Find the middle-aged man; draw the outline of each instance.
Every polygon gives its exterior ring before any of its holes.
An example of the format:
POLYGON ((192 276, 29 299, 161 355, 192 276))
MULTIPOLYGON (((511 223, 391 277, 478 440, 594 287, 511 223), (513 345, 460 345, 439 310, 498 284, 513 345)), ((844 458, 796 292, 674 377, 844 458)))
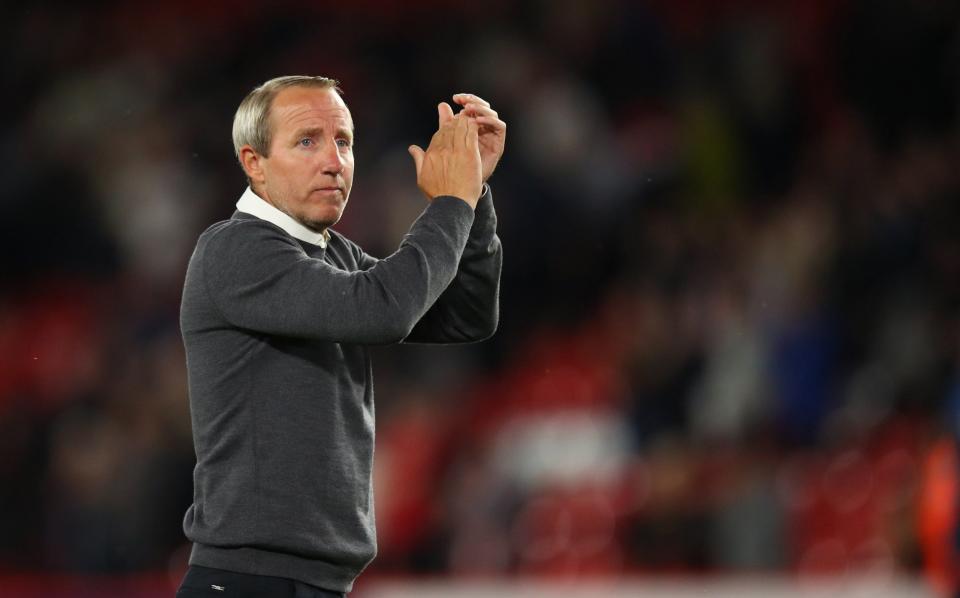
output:
POLYGON ((295 76, 272 79, 251 92, 238 107, 232 131, 235 151, 249 182, 230 219, 214 224, 201 235, 187 270, 181 310, 181 327, 186 350, 193 435, 197 460, 194 476, 194 500, 184 518, 185 535, 193 542, 190 565, 177 596, 342 596, 376 553, 371 473, 374 441, 374 400, 371 364, 366 345, 400 342, 466 343, 490 337, 497 327, 501 250, 488 180, 503 153, 506 127, 486 101, 467 93, 452 96, 460 112, 445 103, 438 105, 439 127, 426 150, 411 145, 418 185, 429 201, 395 253, 378 261, 333 229, 346 207, 353 179, 353 120, 333 79, 295 76))

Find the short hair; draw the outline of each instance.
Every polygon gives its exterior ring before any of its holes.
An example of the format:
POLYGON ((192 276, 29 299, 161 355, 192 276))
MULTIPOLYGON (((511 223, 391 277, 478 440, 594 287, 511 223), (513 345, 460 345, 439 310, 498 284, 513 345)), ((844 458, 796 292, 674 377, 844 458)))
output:
POLYGON ((338 95, 342 94, 337 80, 321 76, 292 75, 274 78, 267 81, 252 90, 241 102, 234 117, 232 132, 235 155, 240 161, 240 150, 245 145, 249 145, 259 154, 269 158, 269 150, 272 138, 272 133, 269 120, 272 103, 277 94, 284 89, 292 87, 311 87, 327 89, 333 89, 338 95))

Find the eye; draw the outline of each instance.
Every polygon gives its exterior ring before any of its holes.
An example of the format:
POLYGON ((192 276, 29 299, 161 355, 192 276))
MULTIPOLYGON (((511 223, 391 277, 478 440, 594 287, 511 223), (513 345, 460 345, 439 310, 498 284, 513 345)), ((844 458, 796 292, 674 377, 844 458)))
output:
POLYGON ((308 138, 303 138, 297 143, 301 146, 304 147, 308 147, 312 145, 312 139, 308 138))
POLYGON ((351 141, 345 138, 341 138, 336 141, 338 146, 344 148, 349 148, 351 145, 351 141))

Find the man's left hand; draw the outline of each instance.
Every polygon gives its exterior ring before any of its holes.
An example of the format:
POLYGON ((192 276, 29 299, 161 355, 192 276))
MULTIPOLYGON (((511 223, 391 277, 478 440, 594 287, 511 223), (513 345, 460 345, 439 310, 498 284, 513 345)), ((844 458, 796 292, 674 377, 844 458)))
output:
POLYGON ((498 118, 497 112, 493 110, 488 102, 475 95, 467 93, 453 94, 453 101, 463 107, 462 113, 476 120, 479 126, 479 146, 481 158, 482 181, 486 182, 494 171, 504 151, 506 131, 506 123, 498 118))

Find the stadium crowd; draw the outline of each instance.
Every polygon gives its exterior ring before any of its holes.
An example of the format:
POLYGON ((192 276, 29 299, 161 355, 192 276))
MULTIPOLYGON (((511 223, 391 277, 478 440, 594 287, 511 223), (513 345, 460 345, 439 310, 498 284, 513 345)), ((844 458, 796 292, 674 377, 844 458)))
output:
POLYGON ((958 473, 950 453, 960 418, 960 10, 951 1, 889 1, 485 2, 483 11, 431 1, 416 4, 370 0, 334 8, 304 3, 64 3, 13 8, 15 59, 3 65, 17 92, 5 94, 0 146, 7 172, 0 216, 0 572, 98 573, 183 571, 188 549, 180 524, 191 499, 192 445, 178 314, 184 269, 199 232, 229 215, 245 183, 231 152, 229 130, 236 104, 254 84, 279 74, 324 74, 340 80, 357 127, 357 183, 340 229, 374 255, 389 255, 423 205, 406 145, 425 142, 434 129, 434 104, 468 88, 490 99, 510 126, 506 155, 493 179, 505 256, 500 332, 490 342, 465 348, 400 346, 377 348, 377 500, 380 553, 369 575, 613 575, 671 572, 915 573, 923 569, 947 586, 953 509, 942 506, 958 473))

